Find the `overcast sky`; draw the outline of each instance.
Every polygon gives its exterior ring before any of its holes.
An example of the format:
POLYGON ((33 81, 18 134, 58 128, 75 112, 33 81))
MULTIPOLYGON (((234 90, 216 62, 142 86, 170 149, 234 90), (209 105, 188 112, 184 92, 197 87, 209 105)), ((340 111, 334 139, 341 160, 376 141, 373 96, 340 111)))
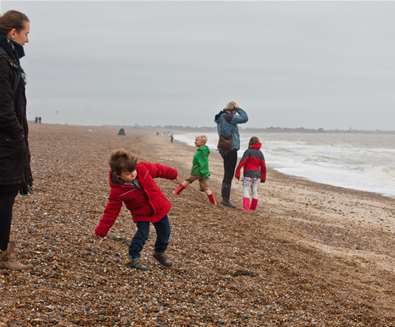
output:
POLYGON ((26 13, 31 21, 31 41, 25 48, 27 56, 22 60, 28 80, 29 116, 43 115, 44 121, 89 124, 171 124, 197 126, 213 126, 213 115, 229 101, 236 98, 249 115, 248 127, 282 126, 286 127, 380 129, 395 130, 395 3, 253 2, 39 2, 6 1, 2 0, 2 10, 17 9, 26 13))

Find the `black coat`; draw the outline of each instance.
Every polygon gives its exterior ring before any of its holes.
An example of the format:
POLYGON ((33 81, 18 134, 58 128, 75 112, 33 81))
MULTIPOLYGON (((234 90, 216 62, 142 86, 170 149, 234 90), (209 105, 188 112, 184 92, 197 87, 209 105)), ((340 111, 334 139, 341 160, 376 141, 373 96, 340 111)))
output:
POLYGON ((28 142, 28 127, 26 115, 26 107, 25 84, 24 73, 19 62, 19 58, 23 56, 23 47, 7 40, 5 36, 0 33, 0 191, 20 189, 22 193, 26 193, 27 189, 32 186, 32 179, 30 165, 30 154, 28 142))

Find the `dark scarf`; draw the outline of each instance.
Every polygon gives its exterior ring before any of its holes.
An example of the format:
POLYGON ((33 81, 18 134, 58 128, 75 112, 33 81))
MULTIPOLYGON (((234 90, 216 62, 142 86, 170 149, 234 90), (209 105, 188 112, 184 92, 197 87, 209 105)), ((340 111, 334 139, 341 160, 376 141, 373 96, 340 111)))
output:
POLYGON ((16 61, 19 66, 19 59, 25 56, 24 49, 21 45, 7 38, 6 35, 0 32, 0 47, 2 47, 10 57, 11 58, 16 61))

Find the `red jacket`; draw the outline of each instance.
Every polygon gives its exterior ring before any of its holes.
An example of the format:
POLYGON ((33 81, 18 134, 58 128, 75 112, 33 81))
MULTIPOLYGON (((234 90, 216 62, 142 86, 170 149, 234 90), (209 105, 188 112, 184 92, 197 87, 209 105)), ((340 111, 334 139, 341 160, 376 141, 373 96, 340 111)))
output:
POLYGON ((144 221, 154 223, 160 221, 171 210, 171 204, 153 179, 158 177, 173 180, 177 178, 177 170, 165 165, 145 162, 141 162, 136 165, 137 174, 136 178, 141 188, 140 189, 127 184, 117 183, 112 180, 112 173, 110 170, 109 178, 109 182, 111 189, 109 197, 104 212, 97 225, 95 231, 96 235, 103 237, 106 236, 109 230, 117 219, 123 203, 133 216, 133 222, 140 222, 144 221))
POLYGON ((235 176, 238 179, 240 179, 241 168, 243 168, 243 173, 244 177, 260 178, 262 182, 266 182, 266 167, 265 160, 263 154, 260 149, 262 144, 258 143, 252 145, 245 151, 241 160, 239 164, 236 169, 235 176))

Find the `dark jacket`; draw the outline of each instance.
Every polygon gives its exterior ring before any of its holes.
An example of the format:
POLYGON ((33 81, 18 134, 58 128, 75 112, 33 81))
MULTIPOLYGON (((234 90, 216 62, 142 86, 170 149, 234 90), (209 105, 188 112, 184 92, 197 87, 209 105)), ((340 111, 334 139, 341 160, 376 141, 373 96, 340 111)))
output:
POLYGON ((5 192, 9 190, 21 189, 22 193, 26 193, 28 186, 32 187, 32 179, 30 165, 30 153, 28 143, 28 127, 26 115, 26 106, 25 85, 24 72, 20 65, 19 60, 24 54, 23 47, 7 39, 4 35, 0 33, 0 191, 5 192))
POLYGON ((134 222, 150 222, 155 223, 161 221, 171 208, 171 203, 162 192, 154 180, 154 178, 163 178, 173 180, 177 178, 178 173, 176 169, 165 165, 146 162, 139 162, 136 167, 137 173, 137 180, 139 187, 137 188, 125 183, 120 183, 114 179, 111 170, 109 174, 110 194, 103 214, 95 230, 96 235, 103 237, 106 236, 109 230, 115 222, 124 203, 126 207, 131 213, 134 222))
POLYGON ((239 164, 236 169, 235 178, 240 179, 241 168, 243 168, 243 173, 244 177, 260 178, 262 183, 266 181, 266 165, 263 153, 260 149, 262 144, 258 143, 250 146, 244 153, 241 159, 239 164))

